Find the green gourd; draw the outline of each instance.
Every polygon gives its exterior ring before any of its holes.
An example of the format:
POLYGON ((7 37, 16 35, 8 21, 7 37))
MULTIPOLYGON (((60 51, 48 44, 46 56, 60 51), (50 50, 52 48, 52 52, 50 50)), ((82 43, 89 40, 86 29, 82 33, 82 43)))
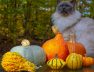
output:
POLYGON ((67 57, 66 61, 67 67, 71 69, 78 69, 82 67, 82 55, 74 53, 72 53, 67 57))
POLYGON ((54 57, 56 58, 53 58, 48 61, 47 60, 47 64, 50 68, 55 69, 59 69, 63 68, 66 64, 66 62, 62 59, 58 58, 58 56, 54 57))
POLYGON ((25 41, 24 39, 21 43, 22 45, 14 47, 9 51, 13 52, 17 52, 21 55, 28 60, 32 62, 38 66, 43 65, 44 64, 46 60, 46 56, 44 51, 42 47, 41 49, 41 47, 36 45, 31 45, 30 47, 30 42, 29 41, 25 39, 25 41))

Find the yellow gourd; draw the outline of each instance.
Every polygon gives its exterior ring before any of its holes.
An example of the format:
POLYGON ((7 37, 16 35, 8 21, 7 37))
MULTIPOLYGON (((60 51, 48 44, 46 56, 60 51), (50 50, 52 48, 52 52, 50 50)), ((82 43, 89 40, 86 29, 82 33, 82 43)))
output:
POLYGON ((47 62, 47 64, 50 68, 55 69, 60 69, 62 68, 67 64, 63 61, 65 60, 60 59, 57 57, 56 57, 52 59, 47 62))
POLYGON ((36 66, 35 65, 24 58, 18 53, 16 52, 8 52, 4 54, 2 60, 1 64, 5 71, 10 72, 14 72, 23 71, 21 70, 26 71, 35 72, 35 68, 36 66))
POLYGON ((74 53, 72 53, 67 57, 66 61, 67 67, 71 69, 78 69, 82 67, 82 55, 74 53))

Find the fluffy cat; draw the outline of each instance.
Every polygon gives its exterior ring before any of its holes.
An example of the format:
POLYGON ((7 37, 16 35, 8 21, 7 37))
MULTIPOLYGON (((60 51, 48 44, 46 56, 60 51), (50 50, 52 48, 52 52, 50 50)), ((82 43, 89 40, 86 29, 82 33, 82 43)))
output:
POLYGON ((77 41, 80 42, 85 46, 87 54, 85 55, 94 57, 94 20, 90 18, 87 17, 83 18, 81 17, 81 13, 79 11, 75 10, 75 0, 73 0, 69 2, 63 2, 59 3, 56 9, 56 10, 52 15, 52 22, 54 26, 55 24, 58 28, 61 33, 62 31, 62 33, 64 36, 65 37, 69 36, 67 35, 70 34, 71 31, 75 32, 77 36, 77 41))

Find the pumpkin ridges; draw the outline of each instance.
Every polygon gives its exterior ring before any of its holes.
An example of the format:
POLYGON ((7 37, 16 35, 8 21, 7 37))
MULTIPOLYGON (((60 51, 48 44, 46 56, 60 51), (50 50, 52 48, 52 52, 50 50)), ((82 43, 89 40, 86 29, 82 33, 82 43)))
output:
MULTIPOLYGON (((69 55, 66 59, 67 66, 70 66, 71 62, 70 64, 71 60, 70 62, 69 60, 71 56, 69 55), (68 62, 69 62, 69 63, 68 64, 68 62)), ((72 66, 72 65, 71 64, 71 66, 72 66)))
POLYGON ((60 61, 59 61, 61 65, 60 67, 61 69, 63 64, 61 58, 60 61))
POLYGON ((69 51, 69 53, 73 53, 75 51, 72 50, 72 46, 76 45, 74 46, 76 47, 75 52, 76 53, 80 54, 84 56, 85 56, 86 52, 86 51, 84 47, 81 43, 76 43, 78 42, 75 43, 67 42, 68 47, 69 51))
POLYGON ((47 62, 47 65, 53 69, 59 69, 63 68, 66 64, 62 59, 56 58, 54 58, 50 60, 47 62))

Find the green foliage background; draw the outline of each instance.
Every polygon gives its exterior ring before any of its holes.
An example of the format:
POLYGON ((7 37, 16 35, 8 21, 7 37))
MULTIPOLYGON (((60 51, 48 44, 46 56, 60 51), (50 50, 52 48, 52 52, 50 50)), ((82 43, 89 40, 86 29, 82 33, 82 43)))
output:
MULTIPOLYGON (((4 52, 3 53, 7 51, 12 47, 16 45, 19 45, 21 41, 21 40, 25 38, 30 40, 31 42, 32 43, 41 45, 44 41, 53 37, 54 36, 51 30, 51 23, 50 18, 52 14, 55 10, 57 3, 58 0, 0 0, 0 52, 4 52)), ((78 1, 77 4, 78 4, 77 9, 84 15, 82 16, 86 16, 94 18, 94 0, 89 0, 90 1, 91 1, 90 3, 86 1, 88 1, 88 0, 76 0, 78 1)))

